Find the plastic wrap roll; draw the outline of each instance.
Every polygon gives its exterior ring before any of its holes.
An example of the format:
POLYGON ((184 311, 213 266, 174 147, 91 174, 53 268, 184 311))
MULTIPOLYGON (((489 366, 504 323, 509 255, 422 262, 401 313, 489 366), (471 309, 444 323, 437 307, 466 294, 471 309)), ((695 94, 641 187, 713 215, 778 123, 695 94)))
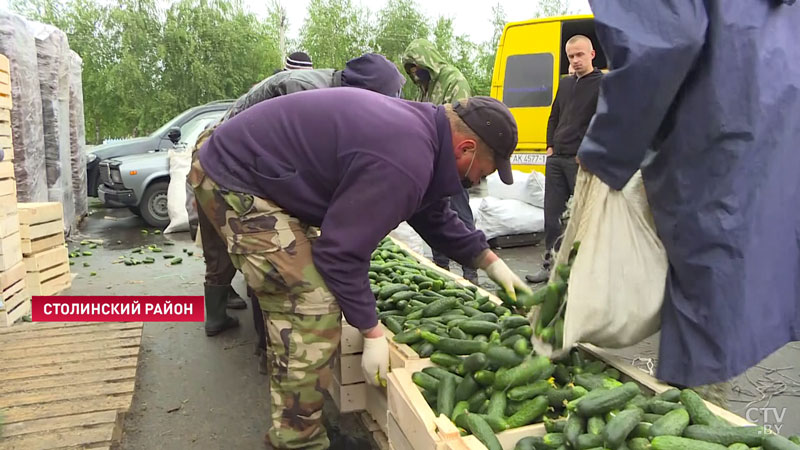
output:
POLYGON ((70 148, 73 192, 76 218, 80 219, 88 214, 87 182, 86 178, 87 170, 87 157, 85 149, 85 133, 84 110, 82 87, 82 60, 76 52, 70 50, 70 83, 69 112, 70 148))

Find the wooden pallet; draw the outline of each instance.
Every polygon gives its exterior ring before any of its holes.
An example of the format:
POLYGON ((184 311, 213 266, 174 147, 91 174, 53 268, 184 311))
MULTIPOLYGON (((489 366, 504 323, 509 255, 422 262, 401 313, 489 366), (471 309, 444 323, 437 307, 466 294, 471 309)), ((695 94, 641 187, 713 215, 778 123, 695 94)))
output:
POLYGON ((29 449, 77 448, 109 448, 119 442, 122 432, 123 417, 130 407, 133 397, 142 329, 142 322, 132 323, 31 323, 0 330, 0 405, 4 423, 0 448, 29 449))
MULTIPOLYGON (((11 125, 10 110, 6 109, 0 109, 0 138, 3 142, 0 142, 0 147, 3 151, 3 161, 9 161, 14 159, 13 142, 13 135, 11 125)), ((2 76, 1 72, 0 76, 2 76)))
POLYGON ((36 202, 32 203, 19 203, 18 206, 20 218, 20 223, 29 225, 46 223, 59 220, 63 220, 63 209, 60 203, 56 202, 36 202))

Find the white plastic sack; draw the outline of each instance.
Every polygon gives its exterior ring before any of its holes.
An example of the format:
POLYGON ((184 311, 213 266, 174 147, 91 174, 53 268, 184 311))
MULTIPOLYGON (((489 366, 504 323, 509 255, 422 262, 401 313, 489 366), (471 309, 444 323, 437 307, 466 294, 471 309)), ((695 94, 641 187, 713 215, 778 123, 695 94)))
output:
POLYGON ((544 210, 521 201, 510 199, 500 199, 490 196, 482 199, 475 215, 474 213, 476 227, 485 233, 487 239, 492 239, 496 237, 538 232, 544 229, 544 210))
POLYGON ((399 226, 389 233, 390 236, 409 246, 410 249, 419 254, 424 254, 425 242, 407 222, 402 222, 399 226))
POLYGON ((170 181, 168 188, 168 214, 170 219, 170 223, 164 231, 164 233, 184 232, 189 230, 189 219, 186 204, 186 185, 191 163, 191 152, 185 149, 173 149, 169 150, 170 181))
POLYGON ((517 200, 543 209, 544 203, 544 175, 538 172, 525 173, 520 171, 513 171, 513 177, 514 183, 511 185, 507 185, 500 180, 499 176, 496 172, 487 177, 488 191, 488 196, 506 200, 517 200))
MULTIPOLYGON (((550 345, 538 341, 534 335, 532 340, 535 349, 545 355, 558 357, 578 342, 590 343, 601 347, 620 348, 635 344, 660 330, 660 314, 663 301, 668 264, 665 250, 656 232, 640 172, 636 173, 622 191, 614 191, 599 179, 584 170, 580 170, 577 178, 571 218, 555 262, 559 264, 566 263, 573 243, 579 241, 580 247, 571 269, 566 297, 564 344, 562 350, 554 353, 550 345)), ((540 308, 534 308, 531 319, 536 320, 540 308)), ((551 282, 557 278, 556 271, 552 271, 551 282)))

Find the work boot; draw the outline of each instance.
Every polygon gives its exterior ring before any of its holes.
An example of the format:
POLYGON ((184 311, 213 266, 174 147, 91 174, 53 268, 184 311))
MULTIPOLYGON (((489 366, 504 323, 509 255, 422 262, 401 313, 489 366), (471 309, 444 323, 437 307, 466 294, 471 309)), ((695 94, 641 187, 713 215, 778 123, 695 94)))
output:
POLYGON ((229 286, 221 286, 205 285, 205 306, 206 312, 205 331, 207 336, 213 336, 231 328, 235 328, 239 326, 239 322, 237 318, 228 316, 226 312, 226 306, 228 295, 229 286))
POLYGON ((529 283, 541 283, 545 282, 549 279, 550 275, 550 271, 548 268, 542 267, 536 273, 526 275, 525 278, 529 283))
POLYGON ((235 309, 239 310, 248 308, 246 302, 240 297, 232 286, 229 286, 226 308, 231 309, 235 309))

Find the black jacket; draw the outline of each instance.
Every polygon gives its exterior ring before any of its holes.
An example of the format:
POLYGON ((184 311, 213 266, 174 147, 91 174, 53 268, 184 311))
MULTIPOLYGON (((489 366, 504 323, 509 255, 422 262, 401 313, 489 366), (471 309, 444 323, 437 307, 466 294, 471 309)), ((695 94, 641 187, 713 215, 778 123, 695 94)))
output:
POLYGON ((600 84, 602 77, 602 73, 598 68, 579 79, 574 75, 563 78, 560 82, 552 108, 548 123, 547 136, 547 147, 553 147, 555 155, 570 156, 575 156, 588 127, 591 119, 596 110, 600 84))

